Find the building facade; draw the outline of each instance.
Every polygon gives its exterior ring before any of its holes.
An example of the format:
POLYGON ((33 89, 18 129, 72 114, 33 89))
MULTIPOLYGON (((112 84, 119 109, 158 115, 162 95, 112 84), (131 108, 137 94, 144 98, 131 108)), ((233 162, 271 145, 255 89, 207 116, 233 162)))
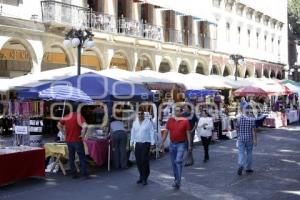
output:
MULTIPOLYGON (((107 69, 113 67, 133 71, 142 70, 148 68, 159 72, 176 71, 184 74, 194 72, 207 75, 214 74, 226 76, 236 74, 240 77, 264 77, 281 79, 285 77, 285 70, 287 70, 287 22, 283 15, 287 13, 270 12, 248 0, 210 0, 204 1, 186 0, 184 4, 179 0, 167 0, 163 1, 151 0, 64 0, 53 1, 48 0, 33 4, 31 0, 1 0, 0 8, 0 77, 9 78, 77 64, 77 52, 75 48, 66 48, 63 44, 66 33, 73 28, 86 28, 92 30, 96 45, 92 48, 84 48, 82 52, 81 65, 97 70, 107 69), (245 56, 245 63, 237 67, 229 63, 229 54, 239 54, 245 56), (192 9, 194 3, 204 3, 199 5, 205 14, 192 9)), ((282 5, 287 6, 286 0, 280 0, 282 5)), ((269 7, 281 6, 272 3, 269 7)), ((260 0, 253 0, 259 4, 260 0)))

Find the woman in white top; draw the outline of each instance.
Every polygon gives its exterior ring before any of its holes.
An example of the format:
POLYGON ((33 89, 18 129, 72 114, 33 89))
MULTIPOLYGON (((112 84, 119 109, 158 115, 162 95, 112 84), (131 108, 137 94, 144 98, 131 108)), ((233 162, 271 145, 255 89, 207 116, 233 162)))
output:
POLYGON ((204 109, 201 113, 196 130, 196 133, 199 138, 201 137, 202 144, 204 148, 204 160, 202 161, 206 162, 209 160, 209 156, 208 151, 210 142, 212 137, 213 123, 213 118, 209 116, 208 112, 205 110, 204 109))

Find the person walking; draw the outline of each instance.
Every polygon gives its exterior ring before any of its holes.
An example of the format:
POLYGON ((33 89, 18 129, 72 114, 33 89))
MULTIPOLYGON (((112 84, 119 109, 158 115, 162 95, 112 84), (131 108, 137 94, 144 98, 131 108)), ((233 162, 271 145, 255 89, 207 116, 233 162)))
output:
POLYGON ((127 143, 127 134, 126 132, 124 123, 122 121, 115 118, 112 118, 112 122, 110 124, 110 131, 112 139, 112 151, 113 165, 115 169, 121 168, 122 169, 126 169, 127 167, 128 162, 127 155, 126 147, 127 143))
POLYGON ((171 161, 174 177, 174 182, 172 186, 176 189, 179 189, 181 184, 182 169, 183 165, 183 161, 184 153, 187 148, 187 144, 188 146, 188 151, 191 152, 192 150, 191 139, 190 132, 189 134, 190 127, 189 123, 187 119, 181 116, 182 108, 176 105, 175 110, 175 116, 170 117, 167 122, 166 126, 166 130, 164 134, 161 146, 161 150, 164 151, 164 143, 169 133, 170 133, 170 144, 169 149, 171 161))
MULTIPOLYGON (((192 110, 190 105, 185 105, 183 108, 182 118, 183 117, 185 117, 189 122, 191 130, 188 132, 190 132, 191 140, 191 145, 193 148, 193 143, 198 120, 196 115, 192 110)), ((193 165, 194 161, 193 155, 192 151, 187 153, 184 159, 184 164, 185 166, 189 166, 193 165)))
POLYGON ((77 153, 79 157, 80 163, 81 172, 87 179, 89 176, 87 170, 86 162, 86 158, 83 141, 82 140, 87 130, 87 125, 84 118, 83 117, 78 111, 77 113, 77 106, 74 102, 73 107, 73 112, 70 113, 60 120, 57 125, 58 129, 65 135, 65 140, 67 144, 69 153, 69 161, 72 177, 73 178, 77 178, 78 176, 76 171, 75 162, 75 153, 77 153))
POLYGON ((251 108, 252 107, 248 106, 243 111, 243 113, 240 117, 237 123, 237 136, 238 138, 237 143, 239 153, 238 156, 238 169, 237 173, 238 175, 242 175, 242 173, 245 166, 246 169, 246 173, 253 173, 252 164, 252 157, 253 145, 257 145, 257 138, 255 124, 255 118, 251 116, 251 108), (245 156, 245 151, 247 155, 247 157, 245 157, 245 156))
POLYGON ((136 148, 134 148, 135 154, 137 167, 139 172, 139 179, 137 180, 137 184, 141 184, 146 185, 148 184, 148 178, 150 174, 150 162, 149 164, 150 156, 150 146, 154 145, 155 143, 154 132, 153 124, 151 120, 149 119, 145 119, 144 113, 144 109, 140 109, 138 113, 138 119, 134 121, 133 126, 131 130, 131 139, 130 144, 136 148))
POLYGON ((246 97, 242 97, 240 101, 240 105, 239 103, 240 107, 239 105, 240 111, 240 112, 244 112, 243 111, 246 107, 248 104, 245 98, 246 97))
POLYGON ((209 146, 212 136, 212 131, 214 127, 212 116, 211 118, 206 110, 203 110, 199 119, 196 131, 198 137, 202 139, 201 140, 204 150, 204 158, 203 162, 207 162, 209 159, 209 146))

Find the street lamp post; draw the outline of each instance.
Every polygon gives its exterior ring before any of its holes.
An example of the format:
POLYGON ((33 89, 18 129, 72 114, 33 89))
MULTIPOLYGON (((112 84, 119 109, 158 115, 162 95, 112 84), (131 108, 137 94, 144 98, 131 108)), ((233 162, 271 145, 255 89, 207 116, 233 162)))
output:
POLYGON ((93 40, 92 39, 93 35, 92 32, 86 29, 82 30, 83 29, 72 29, 65 35, 64 46, 67 47, 67 48, 73 46, 75 49, 77 46, 77 75, 80 75, 81 73, 80 66, 81 68, 81 49, 84 48, 91 48, 95 45, 93 40))
POLYGON ((243 65, 244 61, 244 57, 241 55, 237 54, 233 54, 229 56, 231 57, 230 58, 231 64, 235 64, 235 81, 237 81, 237 68, 239 64, 242 65, 243 65))

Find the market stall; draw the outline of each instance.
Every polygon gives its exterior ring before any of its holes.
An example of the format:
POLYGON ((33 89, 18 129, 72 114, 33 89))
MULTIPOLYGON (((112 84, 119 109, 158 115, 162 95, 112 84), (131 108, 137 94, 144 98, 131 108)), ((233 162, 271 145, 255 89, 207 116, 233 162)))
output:
MULTIPOLYGON (((100 101, 106 104, 108 108, 108 112, 111 113, 113 101, 143 101, 152 99, 152 93, 142 85, 138 84, 134 84, 109 78, 93 73, 87 73, 79 76, 75 76, 50 83, 43 84, 36 87, 19 91, 19 97, 22 99, 35 99, 71 101, 90 103, 92 98, 100 101)), ((90 134, 88 139, 84 141, 88 147, 87 151, 93 160, 99 165, 106 164, 107 158, 110 159, 109 140, 107 130, 106 133, 105 138, 99 139, 96 134, 97 130, 95 130, 90 134)), ((105 132, 103 128, 102 132, 105 132)))
POLYGON ((264 126, 272 128, 276 128, 283 127, 287 126, 287 118, 286 113, 282 112, 272 112, 270 113, 269 113, 263 123, 264 126))
POLYGON ((33 147, 19 146, 10 147, 0 148, 0 185, 4 185, 30 177, 45 177, 45 150, 42 148, 33 147))
POLYGON ((299 115, 297 110, 292 109, 288 109, 286 112, 287 116, 287 119, 289 124, 294 123, 299 121, 299 115))

